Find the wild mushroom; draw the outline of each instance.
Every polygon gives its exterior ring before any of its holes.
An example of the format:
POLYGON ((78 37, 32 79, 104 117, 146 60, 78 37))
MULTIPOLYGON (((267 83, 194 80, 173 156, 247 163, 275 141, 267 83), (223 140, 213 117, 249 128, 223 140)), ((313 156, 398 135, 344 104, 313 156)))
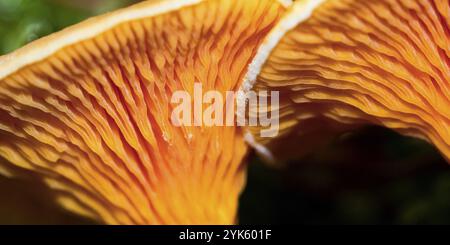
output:
POLYGON ((245 180, 245 166, 241 162, 248 148, 238 127, 175 127, 170 120, 170 95, 178 90, 192 91, 196 82, 201 82, 203 87, 220 91, 280 91, 280 108, 269 106, 262 111, 277 111, 281 120, 280 135, 274 138, 259 137, 260 127, 247 127, 246 141, 268 158, 294 155, 282 154, 291 149, 298 153, 297 140, 286 144, 286 136, 296 140, 298 132, 317 129, 317 122, 338 126, 333 131, 364 124, 373 123, 392 128, 401 133, 425 139, 435 144, 446 157, 450 157, 449 113, 449 33, 449 2, 437 0, 375 0, 311 0, 297 1, 292 9, 285 14, 289 1, 263 0, 169 0, 147 2, 90 20, 43 39, 0 59, 0 156, 9 162, 0 166, 3 174, 14 175, 26 169, 36 173, 53 189, 59 191, 58 200, 63 206, 77 213, 111 224, 149 223, 153 224, 196 223, 234 223, 238 197, 245 180))
POLYGON ((301 140, 315 138, 307 130, 320 131, 334 131, 366 124, 377 124, 393 129, 402 134, 422 138, 434 144, 449 161, 450 157, 450 8, 450 2, 438 0, 378 0, 374 1, 356 0, 329 0, 327 1, 314 1, 320 4, 309 18, 298 17, 303 12, 300 1, 292 14, 292 21, 299 23, 294 29, 288 32, 273 50, 263 66, 264 56, 253 69, 257 70, 261 69, 259 76, 249 76, 242 89, 267 90, 280 91, 280 134, 275 138, 261 138, 258 133, 261 129, 257 127, 248 129, 247 139, 269 159, 282 159, 295 156, 294 149, 298 152, 299 145, 311 146, 311 140, 301 140), (308 134, 308 138, 302 138, 301 134, 308 134), (314 125, 323 125, 319 129, 314 125), (324 125, 332 127, 323 129, 324 125))
POLYGON ((27 169, 37 173, 48 186, 57 191, 59 203, 69 210, 109 224, 179 224, 234 223, 239 195, 245 181, 245 166, 241 162, 248 149, 237 127, 176 127, 170 123, 170 94, 178 90, 192 91, 195 82, 201 82, 204 88, 222 91, 237 90, 249 64, 267 35, 285 11, 285 4, 275 0, 168 0, 164 1, 149 1, 99 17, 94 18, 42 39, 0 59, 0 156, 9 162, 1 165, 2 173, 12 176, 27 169))

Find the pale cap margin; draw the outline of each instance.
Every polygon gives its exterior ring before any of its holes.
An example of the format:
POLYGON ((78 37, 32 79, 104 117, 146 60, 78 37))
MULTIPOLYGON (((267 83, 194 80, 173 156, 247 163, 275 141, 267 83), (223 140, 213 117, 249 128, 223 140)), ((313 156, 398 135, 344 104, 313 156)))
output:
POLYGON ((23 67, 37 62, 50 56, 63 48, 82 41, 90 39, 124 22, 155 16, 173 11, 185 7, 196 5, 205 0, 157 0, 153 1, 147 1, 133 5, 129 7, 106 14, 97 17, 93 17, 87 20, 35 41, 9 54, 0 57, 0 80, 17 71, 23 67))
MULTIPOLYGON (((271 53, 284 36, 288 32, 297 26, 297 25, 306 20, 311 16, 314 10, 327 0, 299 0, 294 3, 286 1, 283 1, 285 5, 292 5, 289 11, 269 34, 265 39, 264 43, 260 46, 256 55, 249 65, 248 70, 244 78, 241 86, 239 90, 243 92, 244 94, 250 91, 253 87, 259 74, 271 53)), ((275 162, 275 158, 271 151, 264 146, 256 141, 253 135, 247 129, 244 136, 247 143, 256 150, 256 152, 262 156, 265 161, 271 162, 275 162)), ((246 96, 237 96, 238 104, 244 103, 245 97, 246 96)), ((237 113, 242 116, 242 113, 245 113, 245 108, 240 108, 237 113)))

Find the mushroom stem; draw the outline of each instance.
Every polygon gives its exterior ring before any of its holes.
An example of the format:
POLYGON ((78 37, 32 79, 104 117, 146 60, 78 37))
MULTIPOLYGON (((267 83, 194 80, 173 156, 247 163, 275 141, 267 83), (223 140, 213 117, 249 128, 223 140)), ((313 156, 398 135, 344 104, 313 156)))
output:
POLYGON ((246 167, 242 164, 247 148, 239 128, 234 127, 177 127, 170 121, 172 109, 171 95, 177 91, 191 92, 195 82, 202 83, 204 90, 235 91, 242 80, 248 65, 269 32, 285 12, 285 6, 276 0, 195 0, 183 1, 170 0, 166 1, 149 1, 90 20, 38 41, 0 60, 0 156, 13 165, 38 173, 41 179, 59 194, 57 201, 70 210, 109 224, 230 224, 235 222, 238 198, 244 184, 246 167))

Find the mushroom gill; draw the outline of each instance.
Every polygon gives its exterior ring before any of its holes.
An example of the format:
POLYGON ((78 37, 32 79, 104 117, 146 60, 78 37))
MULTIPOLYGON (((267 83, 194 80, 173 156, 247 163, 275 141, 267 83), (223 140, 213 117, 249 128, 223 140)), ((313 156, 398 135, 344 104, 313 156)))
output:
MULTIPOLYGON (((250 78, 244 88, 248 90, 252 85, 254 90, 280 91, 280 105, 278 110, 280 119, 280 134, 275 138, 261 138, 259 135, 260 127, 247 128, 249 141, 268 158, 284 159, 296 156, 302 147, 309 149, 333 132, 367 124, 375 124, 393 129, 402 134, 427 140, 436 146, 449 161, 450 158, 450 2, 446 0, 328 0, 319 5, 308 18, 297 18, 295 13, 290 17, 299 24, 287 33, 273 50, 255 81, 250 78)), ((300 13, 301 8, 296 8, 295 12, 300 13)), ((273 111, 277 108, 266 108, 273 111)))
POLYGON ((249 64, 267 35, 286 10, 280 0, 168 0, 164 1, 149 1, 87 21, 35 42, 11 54, 0 59, 0 140, 1 172, 10 176, 35 173, 58 194, 58 202, 69 210, 109 224, 209 224, 227 224, 235 222, 238 197, 245 181, 245 166, 241 162, 247 150, 242 134, 237 127, 176 127, 170 123, 170 95, 177 90, 192 91, 195 82, 201 82, 205 90, 214 89, 220 91, 237 90, 249 64))

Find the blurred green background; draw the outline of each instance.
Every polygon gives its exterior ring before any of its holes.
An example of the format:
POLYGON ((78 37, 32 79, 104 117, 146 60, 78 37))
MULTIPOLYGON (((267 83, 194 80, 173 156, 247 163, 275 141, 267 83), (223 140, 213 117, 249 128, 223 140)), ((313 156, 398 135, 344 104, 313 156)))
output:
MULTIPOLYGON (((450 224, 450 168, 434 148, 420 140, 403 137, 389 130, 376 127, 368 127, 364 129, 340 135, 326 146, 292 163, 285 169, 272 169, 261 163, 257 156, 250 156, 250 166, 247 186, 241 198, 241 206, 239 212, 239 220, 241 224, 408 224, 450 224)), ((95 15, 137 2, 132 0, 0 0, 0 55, 12 51, 33 40, 95 15)), ((45 201, 52 197, 43 196, 42 187, 32 180, 20 181, 0 177, 0 224, 89 224, 93 223, 65 212, 54 205, 45 201)))

